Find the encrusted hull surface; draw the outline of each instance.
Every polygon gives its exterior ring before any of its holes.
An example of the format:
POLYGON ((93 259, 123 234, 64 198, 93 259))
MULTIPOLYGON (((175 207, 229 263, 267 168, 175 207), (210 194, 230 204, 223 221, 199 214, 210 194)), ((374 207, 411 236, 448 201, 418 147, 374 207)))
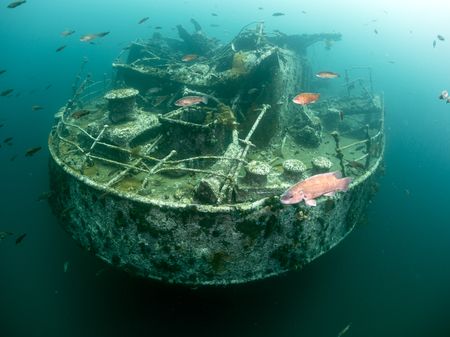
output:
POLYGON ((382 157, 365 174, 354 181, 347 192, 337 194, 331 198, 320 198, 317 207, 308 207, 303 204, 291 206, 282 206, 277 196, 262 199, 258 202, 218 206, 165 203, 157 199, 134 197, 106 188, 79 174, 66 165, 56 156, 51 145, 50 171, 51 189, 55 192, 51 200, 52 207, 64 227, 81 246, 112 265, 136 275, 178 284, 197 285, 223 285, 241 283, 277 275, 300 267, 310 262, 336 245, 351 231, 361 218, 374 189, 374 179, 382 157))

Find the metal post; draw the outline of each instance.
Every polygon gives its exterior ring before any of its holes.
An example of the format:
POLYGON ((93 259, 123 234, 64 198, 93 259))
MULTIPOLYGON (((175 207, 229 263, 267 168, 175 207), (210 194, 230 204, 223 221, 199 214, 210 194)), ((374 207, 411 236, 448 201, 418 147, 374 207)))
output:
POLYGON ((365 168, 368 169, 370 164, 371 156, 371 150, 372 140, 369 133, 369 125, 366 125, 365 130, 367 142, 366 143, 366 149, 367 155, 365 164, 365 168))
POLYGON ((339 160, 342 174, 344 177, 346 174, 344 162, 344 156, 342 151, 340 147, 339 133, 337 131, 333 131, 331 134, 335 141, 336 147, 336 156, 339 160))

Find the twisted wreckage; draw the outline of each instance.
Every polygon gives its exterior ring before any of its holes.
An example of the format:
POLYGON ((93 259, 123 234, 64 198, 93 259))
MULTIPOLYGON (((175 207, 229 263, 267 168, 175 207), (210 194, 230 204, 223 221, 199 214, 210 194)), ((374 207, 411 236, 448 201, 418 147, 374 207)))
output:
POLYGON ((117 72, 113 87, 103 87, 87 78, 76 85, 72 99, 55 115, 56 121, 49 137, 52 207, 66 229, 80 245, 111 264, 134 274, 173 283, 196 285, 221 285, 245 282, 275 275, 301 267, 338 244, 360 220, 370 197, 374 193, 375 175, 382 161, 384 146, 382 98, 372 92, 370 81, 350 77, 360 69, 346 70, 342 96, 327 96, 323 80, 314 78, 306 54, 308 47, 315 43, 325 43, 325 47, 340 39, 340 34, 295 35, 266 34, 262 23, 246 26, 229 44, 221 45, 204 34, 197 22, 193 21, 195 30, 192 34, 178 25, 180 41, 155 34, 151 39, 131 43, 126 62, 120 56, 113 65, 117 72), (315 173, 338 170, 354 179, 347 192, 319 198, 315 208, 302 204, 288 206, 281 204, 279 196, 294 183, 315 173), (323 94, 317 103, 307 106, 294 105, 291 100, 299 91, 317 90, 323 94), (188 95, 201 96, 206 103, 178 107, 173 102, 188 95))

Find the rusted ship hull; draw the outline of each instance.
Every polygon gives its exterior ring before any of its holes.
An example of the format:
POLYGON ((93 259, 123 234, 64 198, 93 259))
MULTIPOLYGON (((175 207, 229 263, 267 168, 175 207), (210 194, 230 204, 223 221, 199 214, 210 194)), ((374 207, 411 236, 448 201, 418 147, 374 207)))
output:
POLYGON ((55 192, 51 204, 66 231, 84 248, 108 263, 136 275, 177 284, 196 285, 227 285, 257 280, 300 268, 334 247, 357 225, 364 213, 367 204, 374 191, 376 173, 381 164, 382 157, 363 175, 354 182, 346 193, 340 193, 332 198, 320 198, 317 207, 308 207, 303 204, 292 206, 282 206, 277 196, 262 199, 256 202, 229 206, 189 205, 166 203, 137 196, 131 197, 100 185, 74 171, 59 159, 52 146, 52 134, 49 146, 51 153, 50 168, 51 188, 55 192))

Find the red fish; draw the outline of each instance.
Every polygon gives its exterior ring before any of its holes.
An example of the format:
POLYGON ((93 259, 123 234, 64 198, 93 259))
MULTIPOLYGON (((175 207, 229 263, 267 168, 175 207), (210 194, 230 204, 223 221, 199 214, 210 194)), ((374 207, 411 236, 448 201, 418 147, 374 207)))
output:
POLYGON ((294 97, 292 101, 297 104, 304 105, 314 103, 319 99, 320 95, 319 93, 301 93, 294 97))
POLYGON ((186 54, 188 55, 184 55, 181 60, 184 62, 190 62, 197 59, 198 57, 198 55, 196 54, 186 54))
POLYGON ((208 101, 207 97, 201 96, 185 96, 176 101, 175 104, 177 106, 184 107, 194 105, 201 103, 207 104, 209 102, 208 101))
POLYGON ((323 195, 326 196, 333 196, 336 191, 346 191, 351 181, 351 178, 341 178, 341 172, 337 171, 333 172, 315 175, 299 182, 287 190, 284 194, 279 197, 282 204, 290 205, 298 203, 304 200, 306 205, 311 206, 316 206, 316 201, 315 199, 323 195))
POLYGON ((340 77, 341 76, 337 73, 329 71, 321 71, 316 74, 316 77, 324 79, 332 79, 340 77))

